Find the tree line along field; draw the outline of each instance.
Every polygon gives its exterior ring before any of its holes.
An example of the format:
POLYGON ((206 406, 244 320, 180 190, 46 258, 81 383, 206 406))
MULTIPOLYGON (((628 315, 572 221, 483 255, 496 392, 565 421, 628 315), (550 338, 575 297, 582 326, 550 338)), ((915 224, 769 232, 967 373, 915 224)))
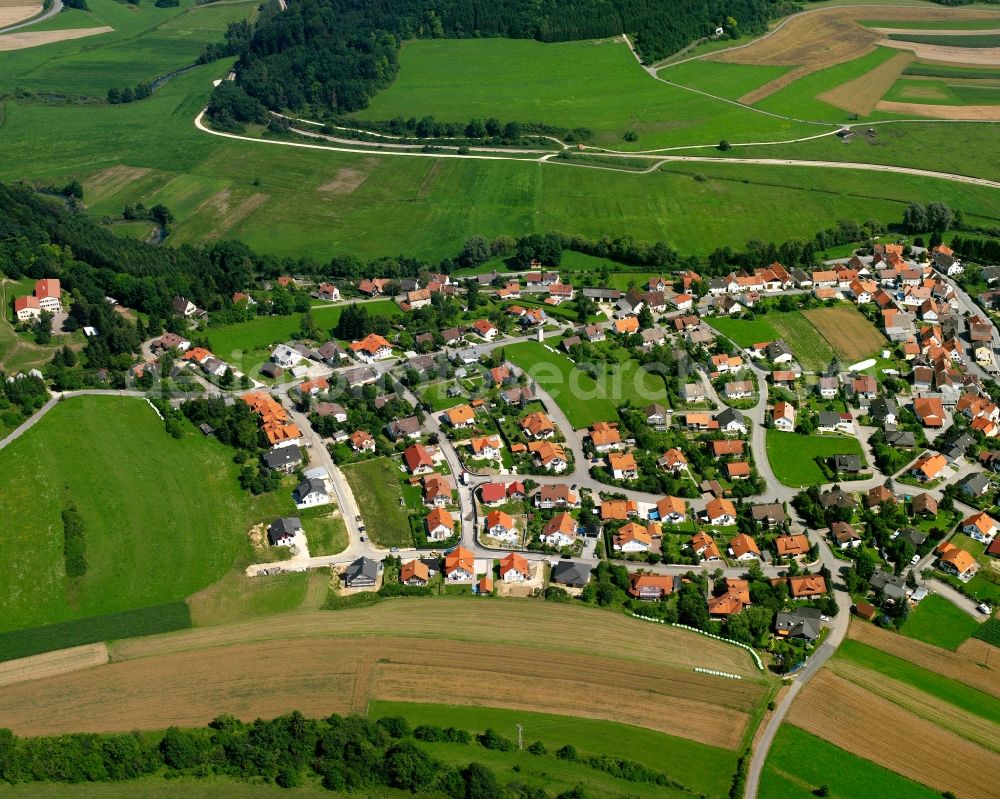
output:
POLYGON ((245 533, 271 499, 253 500, 241 490, 236 479, 237 468, 223 446, 190 430, 182 440, 171 438, 149 404, 134 398, 80 397, 60 402, 21 437, 0 451, 0 514, 19 521, 10 526, 0 561, 5 577, 0 592, 7 612, 0 624, 3 631, 175 602, 215 581, 235 566, 249 560, 249 546, 245 533), (61 511, 69 498, 75 502, 85 524, 87 570, 78 587, 68 590, 64 569, 61 511))

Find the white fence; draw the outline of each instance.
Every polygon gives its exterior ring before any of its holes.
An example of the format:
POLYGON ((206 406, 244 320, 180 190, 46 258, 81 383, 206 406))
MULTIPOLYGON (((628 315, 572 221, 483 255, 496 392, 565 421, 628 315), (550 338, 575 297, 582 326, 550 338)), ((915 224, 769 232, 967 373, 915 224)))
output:
MULTIPOLYGON (((760 658, 754 649, 740 642, 705 632, 699 629, 677 623, 671 623, 671 626, 687 630, 726 643, 745 649, 752 657, 757 667, 761 671, 765 670, 763 664, 760 658)), ((635 618, 656 623, 665 624, 665 621, 634 613, 630 614, 635 618)))

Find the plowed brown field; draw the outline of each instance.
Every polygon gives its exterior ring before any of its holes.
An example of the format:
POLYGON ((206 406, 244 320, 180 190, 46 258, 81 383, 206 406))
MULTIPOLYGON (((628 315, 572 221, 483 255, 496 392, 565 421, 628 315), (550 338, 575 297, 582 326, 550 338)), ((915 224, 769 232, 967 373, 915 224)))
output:
POLYGON ((281 615, 257 621, 122 642, 113 648, 114 663, 0 688, 0 720, 20 735, 161 728, 171 725, 200 725, 223 712, 246 718, 273 716, 297 708, 309 715, 363 712, 372 699, 499 707, 626 722, 721 747, 738 748, 753 710, 767 699, 771 682, 755 670, 742 650, 703 637, 605 612, 522 601, 483 603, 440 598, 388 602, 366 609, 281 615), (734 681, 694 673, 693 665, 746 673, 747 679, 734 681))
POLYGON ((991 647, 983 642, 971 639, 962 644, 956 653, 920 641, 882 630, 871 624, 852 621, 849 631, 849 637, 930 670, 1000 698, 1000 658, 993 657, 987 668, 985 653, 991 647))
POLYGON ((1000 794, 1000 755, 974 744, 911 713, 824 669, 810 682, 793 703, 789 716, 790 722, 846 750, 941 791, 949 790, 966 799, 996 799, 1000 794))

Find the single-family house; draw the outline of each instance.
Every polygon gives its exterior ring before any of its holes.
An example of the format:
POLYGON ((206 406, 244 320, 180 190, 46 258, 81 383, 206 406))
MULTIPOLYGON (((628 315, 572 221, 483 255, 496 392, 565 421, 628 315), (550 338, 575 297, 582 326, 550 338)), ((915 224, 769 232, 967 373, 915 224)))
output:
POLYGON ((760 558, 760 550, 755 540, 746 534, 740 533, 732 538, 729 543, 728 552, 736 561, 743 561, 754 560, 760 558))
POLYGON ((549 546, 560 548, 572 545, 576 539, 576 522, 570 514, 564 511, 556 514, 544 527, 540 536, 543 543, 549 546))
POLYGON ((270 545, 275 546, 289 546, 293 544, 296 536, 303 532, 302 524, 299 518, 295 517, 283 517, 275 520, 267 529, 267 534, 270 545))
POLYGON ((610 452, 607 457, 608 465, 614 479, 621 480, 626 480, 637 479, 638 475, 638 466, 632 453, 622 453, 610 452))
POLYGON ((450 513, 441 507, 436 507, 425 517, 425 527, 428 540, 435 541, 441 541, 449 538, 455 533, 455 523, 450 513))
POLYGON ((525 557, 519 553, 513 552, 501 559, 499 569, 500 578, 505 582, 509 583, 516 582, 523 582, 530 579, 531 575, 530 565, 525 557))
POLYGON ((343 575, 344 584, 348 588, 372 588, 376 585, 381 567, 379 563, 366 557, 361 557, 347 566, 343 575))
POLYGON ((447 580, 451 582, 468 582, 473 580, 475 576, 475 559, 473 553, 460 545, 445 554, 443 572, 447 580))

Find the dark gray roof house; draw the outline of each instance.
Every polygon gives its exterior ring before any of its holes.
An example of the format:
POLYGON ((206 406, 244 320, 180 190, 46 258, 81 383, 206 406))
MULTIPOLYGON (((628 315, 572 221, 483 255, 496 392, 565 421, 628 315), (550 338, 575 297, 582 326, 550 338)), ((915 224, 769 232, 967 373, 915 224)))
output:
POLYGON ((843 509, 852 509, 856 507, 857 503, 856 499, 851 495, 841 490, 831 490, 820 494, 820 504, 825 508, 835 507, 843 509))
POLYGON ((421 431, 421 424, 419 419, 415 415, 391 422, 385 427, 388 434, 394 441, 404 437, 409 437, 418 436, 421 431))
POLYGON ((751 508, 751 515, 754 520, 767 526, 787 523, 788 519, 787 515, 782 504, 778 503, 753 505, 751 508))
POLYGON ((856 473, 861 471, 861 461, 859 456, 855 454, 842 454, 834 456, 834 467, 837 472, 856 473))
POLYGON ((266 466, 270 469, 288 473, 294 471, 302 462, 302 455, 299 446, 283 446, 264 453, 263 460, 266 466))
POLYGON ((267 533, 269 542, 272 546, 287 545, 291 543, 295 536, 302 531, 302 527, 300 519, 296 517, 283 517, 275 520, 268 528, 267 533))
POLYGON ((260 368, 261 374, 272 379, 276 379, 282 375, 284 370, 276 364, 271 362, 266 362, 260 368))
POLYGON ((887 425, 885 433, 886 441, 888 445, 896 448, 912 448, 916 446, 916 440, 915 433, 911 431, 898 429, 893 425, 887 425))
POLYGON ((818 608, 801 607, 791 611, 780 612, 776 615, 775 626, 776 633, 781 637, 788 638, 804 639, 810 641, 814 641, 819 637, 821 628, 821 612, 818 608))
POLYGON ((553 582, 560 583, 574 587, 582 587, 588 583, 591 575, 591 567, 585 564, 567 560, 561 560, 552 568, 551 579, 553 582))
POLYGON ((902 575, 897 575, 877 569, 873 574, 869 581, 870 586, 876 591, 881 590, 887 598, 895 601, 899 599, 905 599, 906 595, 906 586, 905 579, 902 575))
POLYGON ((742 426, 745 430, 747 426, 744 415, 736 409, 731 408, 727 408, 716 415, 715 419, 719 424, 720 428, 724 430, 729 427, 734 426, 742 426))
POLYGON ((980 472, 970 476, 961 482, 960 487, 963 493, 971 497, 979 497, 987 493, 991 486, 991 481, 985 472, 980 472))
POLYGON ((880 424, 884 424, 887 420, 891 422, 898 416, 898 407, 893 399, 885 397, 878 397, 871 401, 869 408, 869 414, 874 420, 880 424))
POLYGON ((377 581, 380 564, 373 560, 366 557, 362 557, 348 565, 344 573, 343 580, 346 587, 355 588, 374 587, 377 581))
POLYGON ((913 527, 908 527, 900 530, 899 537, 910 542, 915 548, 919 548, 927 539, 927 534, 913 527))

